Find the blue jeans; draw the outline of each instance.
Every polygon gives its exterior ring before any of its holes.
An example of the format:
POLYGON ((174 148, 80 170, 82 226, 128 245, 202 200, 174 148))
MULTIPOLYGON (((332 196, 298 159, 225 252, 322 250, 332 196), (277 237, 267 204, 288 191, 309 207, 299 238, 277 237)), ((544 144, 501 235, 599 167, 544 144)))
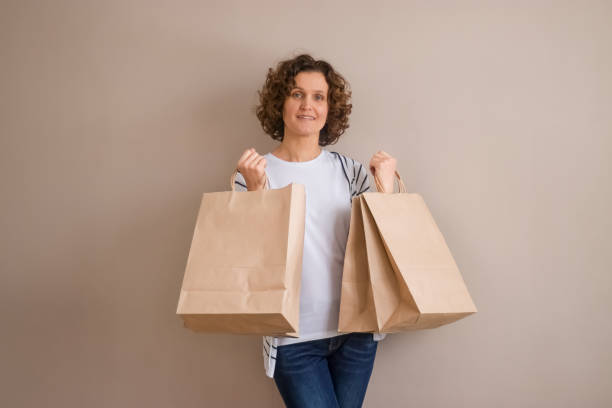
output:
POLYGON ((277 350, 274 380, 287 408, 353 408, 361 407, 372 371, 378 342, 374 341, 371 333, 351 333, 329 338, 279 346, 277 350))

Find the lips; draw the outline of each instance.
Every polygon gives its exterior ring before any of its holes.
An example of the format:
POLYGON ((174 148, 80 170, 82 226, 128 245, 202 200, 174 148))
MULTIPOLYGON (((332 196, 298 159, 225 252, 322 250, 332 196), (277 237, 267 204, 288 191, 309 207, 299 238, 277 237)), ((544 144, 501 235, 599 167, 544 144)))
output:
POLYGON ((306 115, 297 115, 298 120, 299 119, 312 120, 316 119, 312 116, 306 115))

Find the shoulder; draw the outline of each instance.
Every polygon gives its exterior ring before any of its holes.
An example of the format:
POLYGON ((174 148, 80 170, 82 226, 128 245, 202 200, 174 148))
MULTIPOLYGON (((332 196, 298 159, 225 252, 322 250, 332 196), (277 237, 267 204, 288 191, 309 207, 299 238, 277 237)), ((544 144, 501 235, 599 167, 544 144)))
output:
POLYGON ((350 186, 352 196, 356 196, 364 192, 369 191, 369 182, 367 168, 360 162, 350 157, 334 151, 328 152, 335 157, 335 158, 342 167, 346 179, 350 186))
POLYGON ((341 164, 343 168, 347 173, 347 175, 353 177, 357 178, 357 175, 360 171, 364 174, 366 174, 366 169, 364 165, 356 160, 346 155, 333 151, 328 152, 341 164), (352 172, 355 172, 354 176, 352 172))

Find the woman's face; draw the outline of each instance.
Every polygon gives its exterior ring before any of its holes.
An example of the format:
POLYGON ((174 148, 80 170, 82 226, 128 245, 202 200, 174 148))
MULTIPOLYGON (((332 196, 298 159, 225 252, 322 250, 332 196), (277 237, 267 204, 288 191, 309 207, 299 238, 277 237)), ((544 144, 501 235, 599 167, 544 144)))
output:
POLYGON ((285 136, 289 135, 302 136, 318 136, 320 131, 325 126, 328 110, 328 91, 329 87, 323 74, 319 72, 301 72, 296 75, 295 80, 296 86, 291 90, 290 95, 285 99, 283 110, 284 131, 285 136))

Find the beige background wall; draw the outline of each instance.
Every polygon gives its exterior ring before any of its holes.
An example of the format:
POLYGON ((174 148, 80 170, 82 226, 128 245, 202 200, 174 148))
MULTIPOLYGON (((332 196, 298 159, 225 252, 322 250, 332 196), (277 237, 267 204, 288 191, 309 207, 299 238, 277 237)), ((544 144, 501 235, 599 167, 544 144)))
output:
POLYGON ((3 1, 0 10, 0 179, 1 273, 0 406, 9 407, 278 407, 283 405, 272 381, 264 376, 260 337, 195 334, 183 329, 175 309, 201 193, 226 189, 231 171, 241 152, 252 145, 264 154, 276 144, 262 132, 252 110, 268 67, 303 50, 332 62, 352 83, 354 108, 349 131, 333 149, 365 162, 380 148, 396 156, 408 188, 423 195, 446 238, 480 313, 436 330, 392 335, 381 343, 365 407, 612 407, 612 330, 610 321, 612 278, 610 155, 612 151, 612 2, 531 2, 325 1, 297 2, 263 1, 3 1))

